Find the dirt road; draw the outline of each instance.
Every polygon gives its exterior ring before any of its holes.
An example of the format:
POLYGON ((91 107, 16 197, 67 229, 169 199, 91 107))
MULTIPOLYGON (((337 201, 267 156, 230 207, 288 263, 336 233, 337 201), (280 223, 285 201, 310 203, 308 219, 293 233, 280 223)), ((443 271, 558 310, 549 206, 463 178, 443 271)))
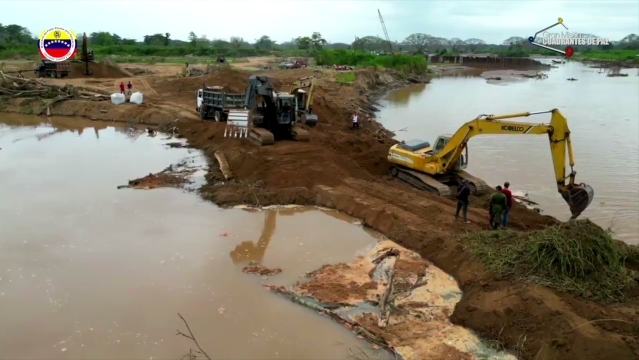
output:
MULTIPOLYGON (((315 75, 319 82, 314 109, 319 118, 318 127, 310 129, 311 139, 309 143, 279 142, 269 147, 258 148, 243 140, 223 138, 225 124, 199 121, 195 112, 195 92, 202 84, 223 86, 229 92, 243 92, 250 73, 235 71, 218 72, 202 77, 184 78, 156 75, 133 78, 134 85, 144 91, 146 104, 142 106, 124 105, 114 106, 109 102, 65 101, 52 107, 51 114, 81 116, 97 120, 126 121, 160 124, 180 119, 175 124, 193 146, 204 151, 211 160, 216 150, 224 153, 236 178, 236 182, 225 182, 214 165, 208 176, 209 183, 202 188, 202 196, 223 205, 243 204, 260 205, 282 204, 319 205, 337 209, 360 219, 367 225, 407 248, 415 251, 457 279, 464 295, 451 317, 454 322, 472 329, 501 347, 511 350, 526 359, 632 359, 639 356, 639 303, 636 292, 625 303, 601 304, 586 301, 521 281, 507 281, 487 271, 477 258, 464 251, 458 239, 458 235, 486 229, 485 198, 473 199, 469 213, 472 225, 454 221, 455 202, 418 191, 388 176, 387 150, 395 142, 372 118, 374 96, 392 87, 405 85, 399 75, 389 71, 359 70, 355 83, 343 85, 335 82, 332 71, 309 70, 276 70, 268 73, 277 89, 282 89, 301 76, 315 75), (354 110, 362 113, 361 131, 353 132, 349 127, 349 116, 354 110)), ((553 218, 542 216, 516 205, 511 214, 511 229, 517 231, 541 229, 556 222, 553 218)), ((0 104, 0 111, 24 112, 27 107, 36 112, 42 105, 40 100, 10 99, 0 104)), ((123 79, 76 79, 70 80, 109 89, 123 79)))

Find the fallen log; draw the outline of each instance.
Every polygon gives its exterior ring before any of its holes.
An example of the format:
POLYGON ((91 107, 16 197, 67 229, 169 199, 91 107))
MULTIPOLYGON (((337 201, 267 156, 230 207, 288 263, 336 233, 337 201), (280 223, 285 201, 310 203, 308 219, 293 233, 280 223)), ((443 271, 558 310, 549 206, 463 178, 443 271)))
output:
POLYGON ((224 155, 221 151, 216 151, 215 154, 214 154, 219 164, 220 171, 221 171, 226 181, 230 180, 234 177, 233 176, 227 161, 224 155))

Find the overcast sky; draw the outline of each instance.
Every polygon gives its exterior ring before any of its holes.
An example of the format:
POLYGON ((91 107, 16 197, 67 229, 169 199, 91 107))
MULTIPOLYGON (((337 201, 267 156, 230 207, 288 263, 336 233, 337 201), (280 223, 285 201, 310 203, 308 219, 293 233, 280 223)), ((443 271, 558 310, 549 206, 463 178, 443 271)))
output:
POLYGON ((239 36, 250 42, 263 35, 269 35, 272 39, 282 42, 317 31, 330 42, 351 43, 355 38, 370 35, 384 37, 376 9, 381 9, 391 41, 400 41, 412 33, 419 32, 446 38, 478 38, 491 43, 499 43, 511 36, 527 37, 557 21, 561 16, 570 31, 593 34, 613 40, 619 40, 630 33, 639 34, 639 1, 592 1, 584 0, 562 1, 529 1, 513 0, 491 1, 409 1, 362 1, 326 0, 321 2, 300 0, 292 1, 245 1, 235 0, 219 1, 207 0, 155 1, 133 0, 126 1, 68 0, 31 1, 27 0, 1 0, 0 24, 18 23, 38 35, 44 29, 58 26, 78 32, 108 31, 124 37, 140 40, 147 34, 169 32, 174 39, 186 39, 191 30, 210 39, 227 39, 231 36, 239 36), (56 10, 55 17, 45 10, 53 4, 56 10))

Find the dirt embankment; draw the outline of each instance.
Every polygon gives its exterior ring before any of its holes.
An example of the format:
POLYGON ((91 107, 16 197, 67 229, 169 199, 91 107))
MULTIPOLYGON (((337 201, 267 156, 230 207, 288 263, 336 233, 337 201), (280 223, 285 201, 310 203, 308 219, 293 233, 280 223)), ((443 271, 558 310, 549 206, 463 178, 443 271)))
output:
MULTIPOLYGON (((469 211, 470 225, 454 221, 455 203, 417 190, 388 176, 387 150, 395 141, 372 118, 374 95, 407 83, 392 72, 365 69, 357 72, 357 81, 349 86, 336 83, 331 72, 304 70, 279 70, 268 72, 278 90, 285 90, 296 78, 315 74, 318 78, 314 109, 319 118, 318 126, 310 130, 311 139, 309 143, 279 142, 272 146, 258 148, 244 140, 224 138, 224 123, 196 121, 194 92, 203 84, 225 86, 227 91, 244 91, 249 74, 236 71, 220 72, 193 78, 145 77, 149 87, 145 94, 146 105, 113 105, 108 102, 67 101, 52 106, 51 115, 77 115, 98 120, 132 121, 158 124, 179 119, 176 125, 192 146, 202 150, 212 160, 216 151, 223 152, 235 177, 234 181, 226 182, 214 163, 207 177, 209 183, 201 189, 203 197, 224 205, 242 204, 259 205, 283 204, 318 205, 333 208, 362 219, 364 223, 405 247, 418 253, 457 279, 464 294, 451 317, 453 322, 467 327, 528 359, 632 359, 639 356, 639 302, 635 298, 623 303, 602 304, 586 301, 523 281, 505 279, 488 271, 478 258, 466 251, 457 238, 463 234, 487 230, 486 198, 473 199, 469 211), (362 115, 361 131, 350 130, 350 116, 355 110, 362 115)), ((516 231, 537 230, 556 223, 553 218, 542 216, 516 205, 511 214, 511 230, 516 231)), ((34 109, 40 106, 38 100, 6 99, 0 105, 0 111, 26 112, 27 107, 34 109)))

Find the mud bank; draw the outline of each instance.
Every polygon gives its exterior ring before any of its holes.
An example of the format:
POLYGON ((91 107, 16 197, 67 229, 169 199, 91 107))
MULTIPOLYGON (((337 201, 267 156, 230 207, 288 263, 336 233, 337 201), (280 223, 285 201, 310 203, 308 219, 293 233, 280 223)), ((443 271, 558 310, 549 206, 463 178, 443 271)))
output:
MULTIPOLYGON (((256 206, 283 204, 316 205, 335 209, 362 220, 365 225, 381 233, 406 248, 417 253, 454 277, 464 293, 450 318, 453 323, 469 328, 525 359, 572 359, 595 358, 616 360, 633 358, 639 354, 639 327, 636 322, 639 314, 639 302, 634 298, 622 303, 603 304, 590 302, 523 281, 506 279, 492 273, 473 255, 465 251, 458 238, 466 233, 487 230, 486 198, 472 198, 469 213, 470 225, 454 221, 455 202, 418 191, 388 176, 387 150, 394 142, 391 134, 375 121, 367 107, 373 105, 376 96, 407 82, 393 72, 366 69, 357 72, 356 82, 349 85, 337 84, 330 72, 304 70, 268 71, 277 89, 284 89, 297 78, 312 75, 318 76, 314 107, 320 123, 310 130, 311 141, 307 143, 283 141, 268 147, 258 148, 242 140, 224 138, 224 123, 196 121, 194 91, 203 84, 225 86, 228 92, 243 91, 250 73, 223 72, 192 78, 145 77, 151 90, 145 92, 145 106, 124 105, 114 106, 108 103, 64 102, 51 107, 52 113, 115 121, 134 121, 161 125, 171 122, 193 147, 203 150, 211 163, 206 185, 201 188, 201 196, 222 205, 246 204, 256 206), (214 160, 216 151, 224 154, 235 178, 227 182, 214 160), (350 130, 350 116, 354 110, 364 113, 360 131, 350 130)), ((511 231, 535 231, 557 223, 554 218, 543 216, 517 205, 512 211, 511 231)), ((37 107, 37 100, 7 99, 0 111, 25 112, 28 106, 37 107)))
POLYGON ((516 359, 509 354, 499 353, 483 344, 481 340, 465 328, 451 324, 448 317, 454 310, 455 304, 461 299, 461 293, 454 279, 437 268, 414 252, 409 251, 388 240, 382 240, 371 249, 350 262, 324 266, 307 274, 306 280, 298 281, 294 287, 266 286, 272 291, 330 317, 358 335, 381 347, 390 349, 406 360, 429 359, 469 359, 487 357, 494 359, 516 359))

